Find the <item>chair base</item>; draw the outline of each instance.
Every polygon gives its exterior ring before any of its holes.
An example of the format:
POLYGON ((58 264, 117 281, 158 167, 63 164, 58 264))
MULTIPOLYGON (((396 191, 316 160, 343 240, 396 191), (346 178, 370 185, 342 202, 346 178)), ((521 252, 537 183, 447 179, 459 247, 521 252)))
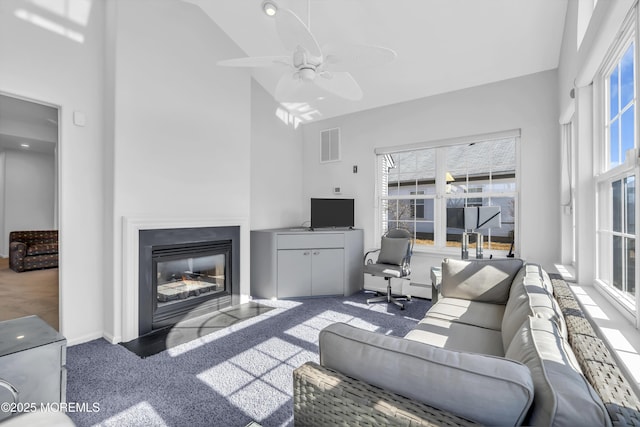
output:
POLYGON ((404 310, 404 306, 397 298, 404 299, 410 301, 412 297, 406 296, 394 297, 391 292, 391 286, 390 281, 388 281, 387 290, 386 294, 367 299, 367 305, 376 302, 383 302, 392 303, 398 306, 402 310, 404 310))

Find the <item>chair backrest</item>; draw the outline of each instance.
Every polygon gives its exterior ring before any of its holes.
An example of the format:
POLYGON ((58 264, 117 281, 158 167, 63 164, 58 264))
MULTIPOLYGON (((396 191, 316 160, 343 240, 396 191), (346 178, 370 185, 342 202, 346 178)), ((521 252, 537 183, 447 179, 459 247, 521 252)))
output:
POLYGON ((410 274, 410 262, 413 246, 412 234, 406 229, 395 228, 387 231, 381 238, 381 246, 380 253, 378 257, 377 263, 390 264, 402 266, 403 272, 403 276, 410 274))

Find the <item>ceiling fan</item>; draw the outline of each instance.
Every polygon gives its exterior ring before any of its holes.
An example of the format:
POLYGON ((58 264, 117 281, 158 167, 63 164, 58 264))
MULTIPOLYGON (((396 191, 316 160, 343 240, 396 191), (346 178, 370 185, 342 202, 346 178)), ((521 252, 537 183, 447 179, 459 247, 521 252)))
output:
MULTIPOLYGON (((285 71, 276 85, 275 98, 279 101, 300 101, 300 91, 305 85, 314 84, 331 93, 346 99, 356 101, 362 99, 364 92, 348 70, 361 66, 365 68, 384 64, 393 61, 397 54, 389 48, 367 45, 347 45, 338 47, 328 46, 321 48, 307 26, 295 13, 285 8, 278 8, 271 13, 265 8, 266 13, 274 17, 278 35, 284 47, 292 52, 291 56, 246 57, 219 61, 217 65, 235 67, 282 67, 285 71)), ((274 4, 269 1, 269 7, 274 4)))

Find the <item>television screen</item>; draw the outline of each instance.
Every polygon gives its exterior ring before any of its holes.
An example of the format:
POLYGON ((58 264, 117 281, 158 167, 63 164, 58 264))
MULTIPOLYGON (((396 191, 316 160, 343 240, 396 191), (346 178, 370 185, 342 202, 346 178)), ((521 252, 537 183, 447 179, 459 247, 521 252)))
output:
POLYGON ((334 198, 330 199, 318 198, 311 198, 311 228, 339 227, 354 227, 354 199, 338 199, 334 198))

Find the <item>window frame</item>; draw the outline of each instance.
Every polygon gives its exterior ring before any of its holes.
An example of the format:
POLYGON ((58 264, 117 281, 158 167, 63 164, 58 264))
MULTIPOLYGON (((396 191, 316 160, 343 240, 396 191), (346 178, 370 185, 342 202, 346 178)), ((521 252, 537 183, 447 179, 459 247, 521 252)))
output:
MULTIPOLYGON (((374 151, 376 155, 376 180, 375 197, 376 223, 374 229, 374 242, 384 233, 384 222, 388 220, 385 213, 385 200, 406 199, 410 200, 419 199, 423 200, 430 199, 434 200, 434 212, 433 216, 434 232, 434 244, 429 246, 423 245, 414 245, 414 252, 425 253, 435 253, 449 255, 460 255, 460 247, 447 247, 446 228, 446 212, 447 200, 454 198, 469 198, 470 194, 465 197, 459 197, 446 193, 446 186, 444 154, 447 147, 458 145, 487 142, 497 140, 514 139, 515 147, 515 190, 508 192, 489 191, 473 194, 474 198, 512 197, 514 201, 514 253, 519 257, 520 249, 520 209, 520 129, 506 131, 419 143, 376 148, 374 151), (423 149, 436 149, 436 167, 435 194, 396 196, 382 196, 383 178, 381 156, 410 151, 416 151, 423 149)), ((500 256, 505 255, 510 251, 491 249, 491 253, 500 256)))
MULTIPOLYGON (((637 185, 640 174, 637 157, 639 152, 638 119, 638 81, 639 47, 636 8, 634 8, 623 25, 619 36, 610 50, 594 81, 595 89, 594 107, 596 131, 594 141, 594 187, 596 206, 595 231, 595 281, 616 303, 619 308, 637 324, 639 320, 640 294, 638 287, 640 275, 637 256, 635 262, 635 297, 630 296, 627 292, 617 289, 614 284, 614 265, 613 254, 614 236, 621 236, 624 242, 628 238, 634 238, 634 245, 637 245, 639 231, 637 226, 640 213, 636 202, 635 211, 635 233, 631 234, 613 231, 613 192, 611 188, 614 182, 619 181, 623 182, 630 176, 635 176, 635 200, 637 200, 637 185), (628 49, 633 43, 634 65, 633 71, 634 91, 631 103, 634 109, 634 153, 618 165, 611 167, 610 153, 611 97, 609 79, 610 75, 619 65, 628 49)), ((619 102, 618 116, 621 117, 622 113, 619 102)), ((621 251, 624 260, 625 251, 623 244, 621 251)), ((626 265, 623 261, 623 276, 626 265)))

